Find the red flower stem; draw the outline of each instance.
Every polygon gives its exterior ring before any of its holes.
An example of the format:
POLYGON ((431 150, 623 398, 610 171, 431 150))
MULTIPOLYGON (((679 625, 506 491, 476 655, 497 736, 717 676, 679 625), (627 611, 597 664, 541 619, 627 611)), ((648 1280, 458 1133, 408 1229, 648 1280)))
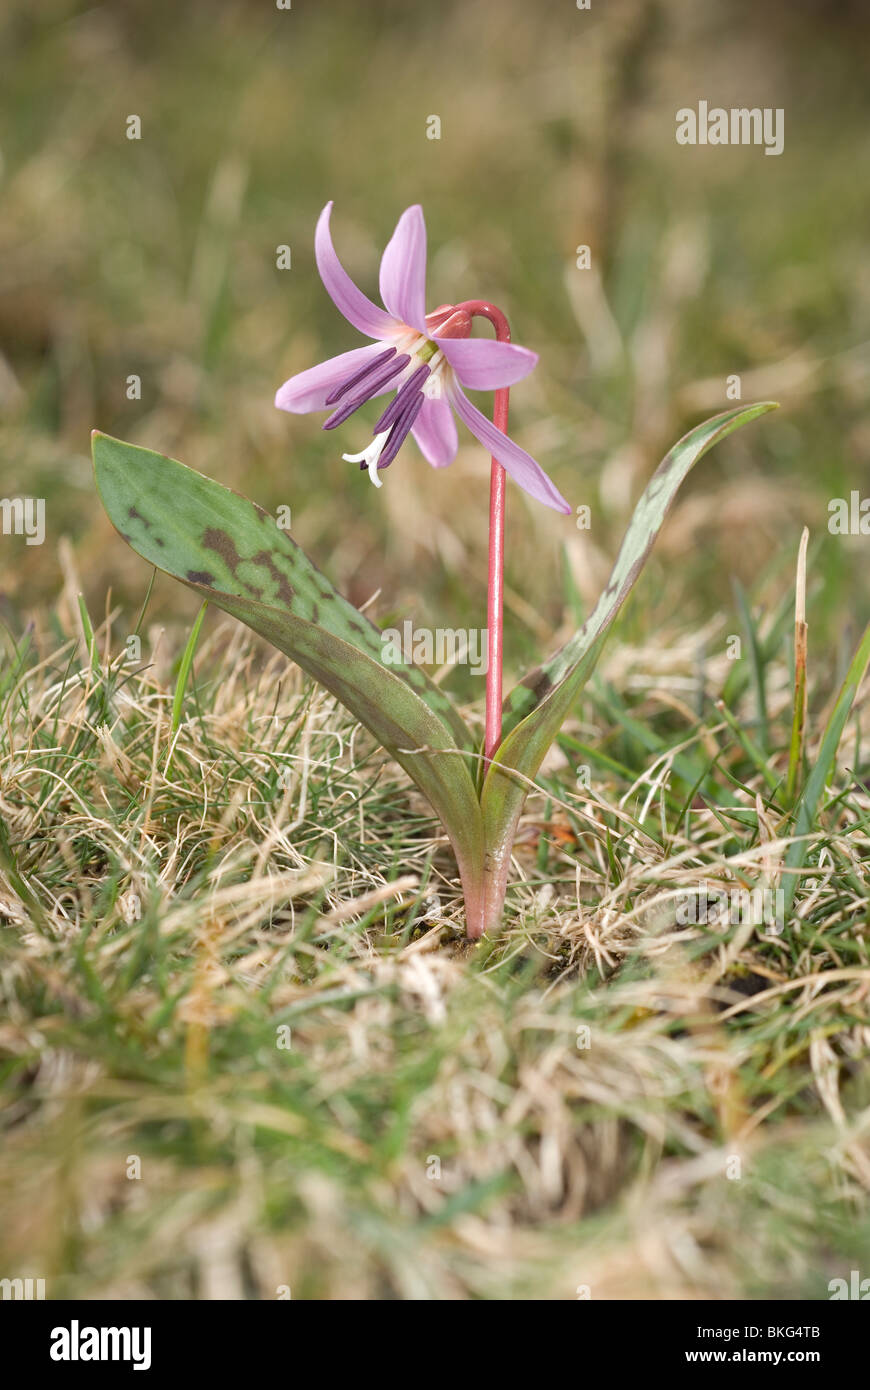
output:
MULTIPOLYGON (((491 759, 500 744, 502 724, 503 608, 504 573, 504 547, 506 479, 503 467, 493 458, 491 462, 487 615, 488 655, 486 682, 485 736, 484 753, 487 761, 491 759)), ((510 342, 510 327, 502 311, 485 301, 475 300, 456 306, 474 316, 484 317, 495 327, 497 341, 510 342)), ((508 432, 509 388, 504 387, 495 392, 493 423, 503 434, 508 432)))

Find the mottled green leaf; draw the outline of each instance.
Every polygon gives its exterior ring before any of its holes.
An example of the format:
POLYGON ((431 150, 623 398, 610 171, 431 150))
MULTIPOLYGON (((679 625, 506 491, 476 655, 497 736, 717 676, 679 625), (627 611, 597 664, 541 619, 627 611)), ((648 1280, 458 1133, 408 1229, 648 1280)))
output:
POLYGON ((379 630, 334 589, 271 515, 257 505, 175 460, 95 432, 93 450, 97 487, 110 519, 135 552, 265 637, 329 690, 370 730, 423 791, 444 824, 457 857, 467 898, 478 899, 483 857, 482 822, 468 752, 473 746, 472 736, 443 693, 418 668, 384 664, 379 630))
POLYGON ((573 703, 593 671, 611 627, 639 575, 680 486, 695 462, 712 446, 735 429, 775 407, 775 403, 767 402, 728 410, 695 428, 680 440, 661 463, 635 509, 608 584, 587 623, 550 660, 516 687, 505 702, 504 737, 486 776, 481 796, 487 848, 487 922, 492 926, 498 917, 514 834, 525 796, 573 703))
POLYGON ((381 631, 338 592, 269 512, 230 489, 167 456, 94 432, 93 448, 98 487, 110 518, 126 541, 153 564, 211 598, 205 591, 214 588, 243 600, 273 605, 320 627, 353 646, 410 686, 450 730, 458 746, 474 750, 476 741, 444 692, 417 666, 383 663, 381 631))

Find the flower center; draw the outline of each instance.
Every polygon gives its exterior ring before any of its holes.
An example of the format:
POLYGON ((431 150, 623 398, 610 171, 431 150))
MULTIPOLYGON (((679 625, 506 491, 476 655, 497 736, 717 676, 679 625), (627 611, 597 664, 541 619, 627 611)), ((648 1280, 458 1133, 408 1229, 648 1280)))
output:
MULTIPOLYGON (((398 453, 426 400, 440 398, 444 390, 444 376, 449 366, 438 343, 413 329, 407 329, 398 335, 393 346, 387 347, 335 388, 326 399, 326 405, 338 405, 322 427, 329 431, 343 423, 365 403, 395 385, 397 392, 376 423, 371 444, 358 454, 343 454, 346 461, 359 463, 361 470, 367 469, 373 482, 379 487, 378 470, 388 467, 398 453)), ((445 310, 439 310, 427 317, 427 328, 441 332, 442 323, 452 329, 451 317, 457 319, 455 312, 451 308, 445 320, 445 310)), ((455 331, 447 336, 459 336, 455 331)))

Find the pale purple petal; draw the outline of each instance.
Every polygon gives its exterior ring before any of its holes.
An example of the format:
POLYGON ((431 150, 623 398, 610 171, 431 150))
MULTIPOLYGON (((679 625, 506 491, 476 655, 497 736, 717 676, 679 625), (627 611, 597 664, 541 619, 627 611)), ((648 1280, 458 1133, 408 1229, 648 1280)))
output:
POLYGON ((456 412, 470 430, 515 481, 535 499, 556 510, 567 514, 571 513, 571 508, 535 460, 493 425, 464 395, 457 385, 453 385, 451 392, 451 402, 456 412))
POLYGON ((294 413, 305 413, 327 408, 327 397, 335 389, 384 350, 382 343, 374 343, 336 356, 292 377, 281 386, 275 395, 275 404, 278 408, 294 413))
POLYGON ((421 333, 426 333, 425 313, 426 232, 422 208, 415 204, 403 213, 383 254, 380 269, 380 291, 383 302, 393 316, 421 333))
POLYGON ((323 210, 318 220, 315 236, 315 256, 320 276, 331 298, 345 318, 362 333, 372 338, 388 339, 395 334, 396 325, 392 316, 371 302, 363 292, 356 286, 341 264, 334 249, 329 228, 330 215, 333 205, 330 201, 323 210))
POLYGON ((415 440, 427 460, 433 467, 440 468, 450 464, 457 453, 458 442, 455 422, 450 404, 446 396, 426 399, 412 429, 415 440))
POLYGON ((513 385, 531 372, 538 361, 537 353, 516 345, 480 338, 436 338, 437 342, 462 385, 470 389, 491 390, 513 385))

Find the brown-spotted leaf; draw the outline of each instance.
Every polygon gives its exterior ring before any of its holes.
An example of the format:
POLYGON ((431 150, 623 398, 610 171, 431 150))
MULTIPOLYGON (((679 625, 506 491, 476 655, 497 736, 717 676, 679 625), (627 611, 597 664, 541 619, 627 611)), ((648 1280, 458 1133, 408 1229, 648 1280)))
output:
POLYGON ((467 751, 474 745, 469 731, 444 694, 418 668, 385 664, 379 630, 342 597, 267 511, 173 459, 94 432, 93 449, 97 487, 109 517, 122 536, 139 555, 264 636, 337 697, 407 771, 440 816, 457 856, 470 913, 479 901, 483 867, 482 818, 467 751))
POLYGON ((471 750, 476 746, 473 736, 445 694, 416 665, 384 663, 381 631, 335 589, 275 518, 253 502, 192 469, 157 452, 135 446, 94 431, 93 450, 98 489, 112 522, 132 547, 159 568, 197 588, 214 589, 238 599, 272 605, 319 626, 371 658, 413 689, 451 732, 458 746, 471 750))

